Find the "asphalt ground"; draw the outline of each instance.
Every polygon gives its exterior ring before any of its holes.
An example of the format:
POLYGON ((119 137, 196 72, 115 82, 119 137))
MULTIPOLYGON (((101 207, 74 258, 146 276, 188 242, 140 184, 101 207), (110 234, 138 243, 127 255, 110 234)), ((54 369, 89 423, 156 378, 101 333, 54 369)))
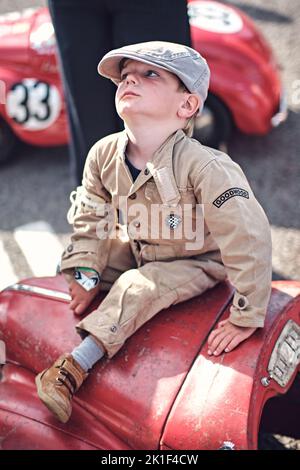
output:
MULTIPOLYGON (((268 135, 263 137, 245 136, 235 132, 228 146, 228 154, 240 164, 248 178, 256 196, 264 208, 271 224, 273 243, 273 267, 274 279, 300 279, 300 122, 300 56, 299 52, 300 30, 300 2, 296 0, 247 0, 223 2, 239 7, 251 17, 270 43, 282 70, 282 81, 287 94, 289 113, 287 121, 268 135)), ((51 226, 57 239, 64 245, 71 230, 66 220, 66 214, 69 207, 69 194, 73 187, 69 172, 67 147, 41 148, 20 145, 10 163, 0 167, 0 240, 18 278, 30 277, 34 272, 13 235, 18 228, 30 223, 45 221, 51 226)), ((38 0, 0 0, 0 14, 46 3, 38 0)), ((298 441, 290 440, 283 445, 292 448, 300 448, 298 441)))

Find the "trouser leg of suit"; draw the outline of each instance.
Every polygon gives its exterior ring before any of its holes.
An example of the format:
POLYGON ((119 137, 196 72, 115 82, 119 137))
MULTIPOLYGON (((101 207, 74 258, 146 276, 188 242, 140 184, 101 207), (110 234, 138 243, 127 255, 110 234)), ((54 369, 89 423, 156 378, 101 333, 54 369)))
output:
POLYGON ((105 2, 101 1, 81 0, 49 0, 49 7, 56 35, 66 102, 71 139, 69 148, 72 177, 76 180, 76 185, 81 182, 83 168, 88 151, 95 142, 106 135, 118 130, 118 118, 115 111, 114 103, 115 85, 109 80, 99 76, 97 72, 97 65, 101 57, 112 48, 112 28, 111 19, 105 8, 105 2))
POLYGON ((98 140, 107 135, 121 130, 123 125, 115 110, 114 97, 116 88, 109 80, 99 76, 97 72, 97 65, 102 56, 110 50, 124 45, 152 40, 166 40, 190 45, 190 35, 187 15, 186 0, 116 0, 49 0, 49 8, 56 34, 71 137, 70 150, 71 172, 77 184, 81 184, 82 172, 87 154, 92 145, 98 140))
MULTIPOLYGON (((159 261, 151 262, 137 268, 131 268, 122 274, 116 269, 117 278, 106 297, 96 310, 82 320, 77 326, 78 332, 83 336, 89 333, 96 337, 106 351, 108 357, 114 356, 122 346, 128 337, 160 311, 172 305, 191 298, 202 293, 227 277, 223 264, 210 260, 202 261, 194 259, 181 259, 168 262, 159 261)), ((124 255, 121 259, 125 259, 124 255)))

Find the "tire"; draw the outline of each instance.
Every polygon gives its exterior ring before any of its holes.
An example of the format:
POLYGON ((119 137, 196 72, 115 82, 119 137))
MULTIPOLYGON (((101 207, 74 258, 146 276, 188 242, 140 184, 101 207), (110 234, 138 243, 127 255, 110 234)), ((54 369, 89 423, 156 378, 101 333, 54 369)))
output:
POLYGON ((215 96, 209 93, 207 99, 205 102, 203 110, 201 114, 196 120, 193 137, 204 145, 211 147, 218 148, 223 144, 226 144, 230 136, 233 125, 232 118, 230 112, 224 104, 215 96))
POLYGON ((10 158, 16 145, 18 140, 17 138, 9 126, 6 122, 6 121, 0 118, 0 163, 2 163, 7 162, 10 158))

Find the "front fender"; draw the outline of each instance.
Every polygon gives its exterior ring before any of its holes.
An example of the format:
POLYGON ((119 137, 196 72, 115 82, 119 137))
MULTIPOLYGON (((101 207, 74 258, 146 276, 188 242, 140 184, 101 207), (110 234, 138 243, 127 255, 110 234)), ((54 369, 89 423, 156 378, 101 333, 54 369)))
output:
MULTIPOLYGON (((260 421, 264 407, 268 400, 274 397, 286 394, 293 385, 296 375, 300 368, 300 283, 292 281, 277 281, 272 283, 273 287, 267 313, 265 326, 231 352, 217 357, 209 356, 205 349, 201 350, 175 401, 167 421, 161 443, 162 449, 197 449, 208 450, 229 447, 236 450, 257 450, 260 421)), ((290 415, 299 416, 299 402, 293 402, 289 410, 290 415)), ((277 411, 277 429, 286 422, 286 417, 280 417, 280 407, 277 411)), ((229 307, 222 318, 227 318, 229 314, 229 307)))
POLYGON ((15 134, 20 140, 33 145, 44 146, 63 145, 68 142, 68 135, 66 111, 61 81, 57 74, 43 74, 38 70, 32 69, 30 65, 25 66, 20 69, 17 65, 8 67, 8 65, 1 65, 0 70, 0 115, 4 119, 15 134))
MULTIPOLYGON (((281 84, 277 71, 267 64, 251 61, 241 56, 241 54, 236 55, 225 49, 218 49, 218 56, 210 54, 210 58, 208 60, 211 71, 211 76, 210 91, 222 101, 230 111, 234 122, 237 128, 242 132, 246 134, 263 135, 270 131, 272 126, 271 121, 273 116, 277 111, 279 107, 281 90, 281 84)), ((206 55, 209 57, 209 51, 206 55)))

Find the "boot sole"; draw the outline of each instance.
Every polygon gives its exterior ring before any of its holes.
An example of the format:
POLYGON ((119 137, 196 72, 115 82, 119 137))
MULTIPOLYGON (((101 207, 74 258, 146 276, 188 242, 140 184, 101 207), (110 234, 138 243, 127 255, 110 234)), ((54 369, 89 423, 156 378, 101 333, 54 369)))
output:
POLYGON ((37 387, 38 395, 41 400, 44 404, 60 422, 65 423, 69 420, 70 416, 62 409, 61 408, 58 412, 57 410, 58 406, 56 401, 51 398, 50 396, 43 392, 42 388, 41 377, 44 371, 42 372, 36 376, 35 381, 37 387))

